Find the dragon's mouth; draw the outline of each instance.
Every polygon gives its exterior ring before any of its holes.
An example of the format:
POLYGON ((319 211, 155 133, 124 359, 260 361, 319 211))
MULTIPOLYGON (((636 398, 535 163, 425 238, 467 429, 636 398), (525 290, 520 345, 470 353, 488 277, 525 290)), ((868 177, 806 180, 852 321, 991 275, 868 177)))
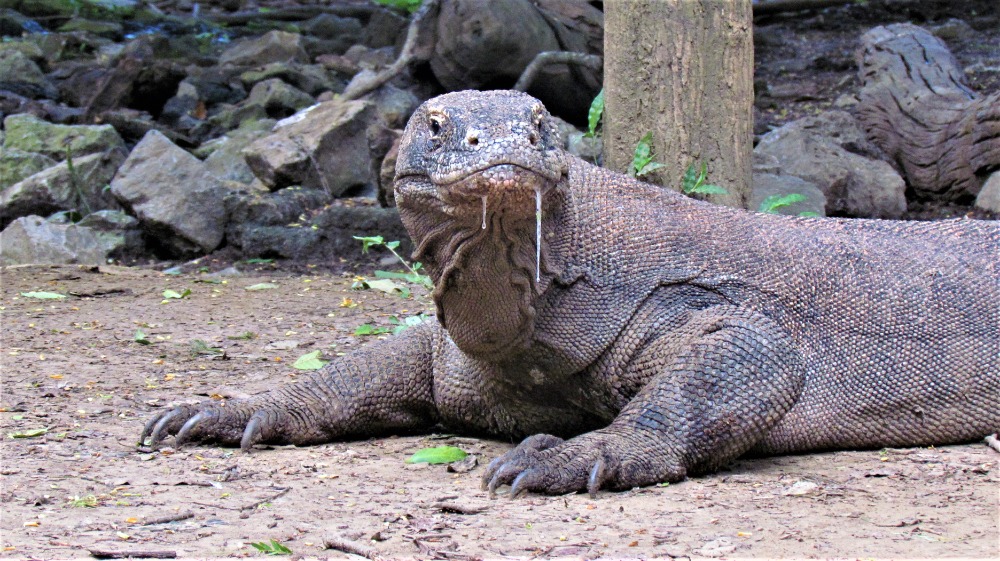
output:
POLYGON ((535 176, 553 182, 559 180, 563 174, 563 170, 556 166, 549 165, 543 166, 533 165, 511 160, 502 160, 480 164, 481 165, 456 172, 432 173, 428 175, 434 185, 441 186, 463 183, 484 181, 496 184, 509 184, 512 188, 515 183, 528 177, 535 176))

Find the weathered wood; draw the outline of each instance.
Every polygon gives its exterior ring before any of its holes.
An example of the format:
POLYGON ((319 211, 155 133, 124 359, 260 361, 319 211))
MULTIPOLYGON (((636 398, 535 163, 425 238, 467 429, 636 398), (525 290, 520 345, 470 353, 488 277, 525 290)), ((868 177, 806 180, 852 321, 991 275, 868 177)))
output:
POLYGON ((135 559, 144 558, 169 559, 173 559, 177 557, 177 552, 172 550, 142 550, 138 549, 122 550, 111 550, 89 549, 90 554, 94 557, 100 559, 124 559, 131 558, 135 559))
POLYGON ((967 202, 980 191, 988 172, 1000 166, 1000 92, 981 98, 965 84, 962 71, 944 43, 922 28, 909 24, 896 24, 874 28, 864 34, 857 56, 863 87, 859 95, 858 116, 869 139, 881 148, 904 175, 916 195, 920 198, 967 202))

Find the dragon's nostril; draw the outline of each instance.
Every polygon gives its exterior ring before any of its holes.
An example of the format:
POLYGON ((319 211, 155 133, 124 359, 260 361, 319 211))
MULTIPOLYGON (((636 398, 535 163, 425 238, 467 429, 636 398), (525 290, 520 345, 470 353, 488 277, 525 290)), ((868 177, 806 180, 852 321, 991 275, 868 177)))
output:
POLYGON ((469 145, 475 146, 479 144, 479 140, 477 136, 470 136, 466 138, 469 145))
POLYGON ((537 134, 533 133, 531 133, 528 138, 529 142, 532 146, 534 146, 538 144, 539 138, 537 134))

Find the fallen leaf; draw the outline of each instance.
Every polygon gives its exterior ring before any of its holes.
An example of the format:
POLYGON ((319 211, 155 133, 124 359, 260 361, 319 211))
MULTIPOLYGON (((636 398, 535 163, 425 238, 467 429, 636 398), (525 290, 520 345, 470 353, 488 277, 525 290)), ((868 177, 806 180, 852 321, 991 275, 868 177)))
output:
POLYGON ((62 294, 57 293, 47 292, 23 292, 19 294, 24 297, 39 299, 63 299, 67 296, 62 294))
POLYGON ((418 451, 405 461, 405 463, 417 463, 444 464, 462 460, 469 454, 460 448, 449 446, 439 446, 441 447, 426 448, 418 451))

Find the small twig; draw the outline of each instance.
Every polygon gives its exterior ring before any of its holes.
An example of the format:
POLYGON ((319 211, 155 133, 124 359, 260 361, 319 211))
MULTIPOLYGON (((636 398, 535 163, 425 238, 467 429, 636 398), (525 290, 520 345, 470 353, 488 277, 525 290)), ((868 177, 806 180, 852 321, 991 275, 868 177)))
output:
POLYGON ((821 9, 854 3, 856 0, 765 0, 753 5, 753 16, 770 15, 785 12, 821 9))
POLYGON ((430 508, 437 509, 443 511, 466 515, 478 514, 489 510, 489 506, 477 506, 465 505, 449 502, 435 502, 430 505, 430 508))
POLYGON ((291 487, 287 487, 271 496, 259 500, 251 504, 240 507, 239 510, 250 510, 255 508, 264 503, 270 502, 288 493, 291 489, 291 487))
POLYGON ((603 67, 603 58, 597 55, 568 51, 545 51, 537 54, 522 73, 513 89, 519 91, 526 92, 534 81, 538 73, 545 67, 552 64, 574 64, 600 71, 603 67))
POLYGON ((326 549, 332 549, 352 554, 359 555, 373 561, 380 561, 384 559, 374 548, 337 536, 333 536, 324 538, 323 542, 326 549))
POLYGON ((89 549, 90 554, 94 557, 100 559, 147 558, 170 559, 178 557, 176 551, 158 550, 131 550, 117 551, 89 549))
POLYGON ((344 100, 354 100, 380 87, 400 74, 412 61, 425 58, 428 53, 419 53, 421 37, 424 27, 424 22, 437 15, 440 1, 435 0, 427 0, 413 16, 407 31, 407 35, 404 44, 396 61, 375 75, 368 78, 361 75, 350 83, 340 97, 344 100))
POLYGON ((984 440, 988 446, 997 452, 1000 452, 1000 439, 998 439, 998 434, 994 432, 994 434, 986 436, 984 440))
POLYGON ((155 525, 184 520, 195 517, 192 511, 187 511, 182 513, 161 517, 149 520, 142 523, 141 526, 155 525))
POLYGON ((206 20, 213 22, 232 26, 245 25, 250 22, 257 22, 261 20, 274 21, 303 21, 321 14, 330 14, 342 17, 353 17, 361 19, 368 19, 379 7, 354 4, 353 5, 313 6, 301 6, 277 9, 269 12, 262 12, 256 9, 248 11, 225 14, 206 14, 201 17, 206 20))

